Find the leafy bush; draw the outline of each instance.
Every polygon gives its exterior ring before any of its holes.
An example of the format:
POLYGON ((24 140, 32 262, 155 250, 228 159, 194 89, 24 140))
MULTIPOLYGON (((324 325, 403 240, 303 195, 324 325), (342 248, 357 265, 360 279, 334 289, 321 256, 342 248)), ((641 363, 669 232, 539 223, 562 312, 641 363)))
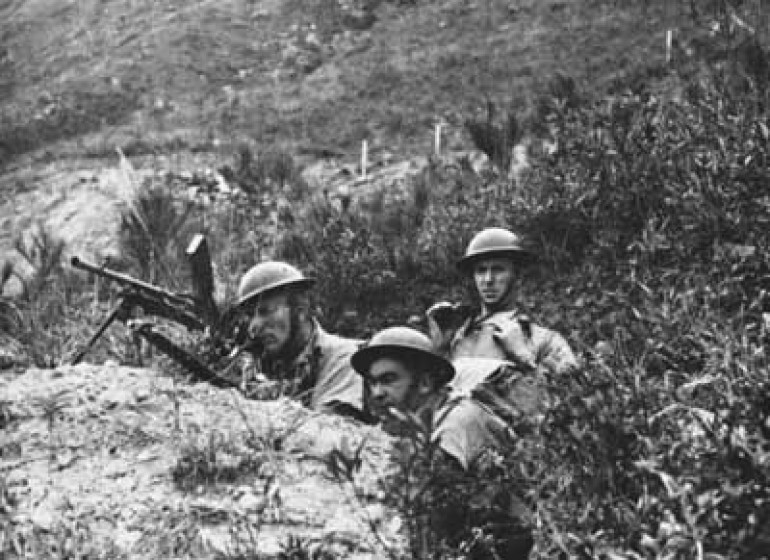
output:
POLYGON ((437 166, 432 166, 392 194, 377 193, 368 199, 351 206, 337 205, 325 197, 316 199, 294 226, 286 229, 276 245, 275 257, 293 262, 310 271, 318 280, 317 294, 323 294, 322 307, 330 326, 361 335, 393 322, 404 322, 412 315, 426 308, 438 294, 448 289, 453 291, 458 279, 454 271, 455 250, 462 241, 453 229, 464 218, 462 209, 455 208, 446 209, 445 201, 452 196, 443 194, 442 182, 449 177, 437 166), (356 325, 349 324, 354 317, 356 325))
POLYGON ((245 455, 243 451, 222 433, 212 431, 205 436, 194 438, 184 445, 180 452, 180 456, 171 474, 176 486, 183 491, 195 491, 201 486, 206 487, 215 485, 219 483, 233 483, 248 475, 252 475, 258 472, 260 465, 266 460, 258 454, 253 453, 245 455))
POLYGON ((509 109, 501 123, 497 124, 497 110, 493 101, 487 100, 487 114, 485 120, 467 120, 465 126, 475 146, 487 155, 492 162, 503 172, 507 172, 510 166, 512 151, 515 145, 521 141, 523 134, 523 130, 515 112, 509 109))
POLYGON ((139 106, 139 94, 135 91, 101 91, 90 83, 81 90, 61 95, 59 99, 52 100, 44 112, 30 120, 28 111, 21 111, 19 115, 0 114, 3 131, 0 141, 0 168, 19 155, 38 149, 50 143, 100 129, 106 124, 113 125, 121 121, 139 106))
POLYGON ((362 216, 337 209, 326 200, 319 200, 303 222, 302 228, 292 228, 283 234, 276 248, 274 257, 298 264, 319 281, 315 294, 321 294, 323 311, 330 325, 339 327, 346 313, 355 313, 357 318, 363 318, 370 310, 397 296, 397 280, 389 265, 385 251, 374 241, 372 232, 362 216))
MULTIPOLYGON (((498 488, 523 491, 535 512, 537 534, 536 557, 621 558, 672 557, 763 558, 770 540, 770 440, 767 319, 770 308, 767 287, 770 276, 770 199, 765 185, 770 151, 767 108, 751 91, 744 96, 717 74, 687 88, 685 97, 673 100, 649 91, 620 93, 593 105, 551 103, 547 118, 559 141, 557 153, 537 158, 529 190, 494 181, 469 185, 460 169, 441 169, 416 235, 432 250, 432 258, 416 249, 418 268, 399 267, 396 283, 416 289, 427 288, 432 269, 448 271, 471 233, 492 224, 507 225, 531 235, 543 257, 541 269, 519 285, 522 303, 540 322, 565 332, 585 357, 585 369, 571 378, 547 379, 548 397, 545 418, 514 425, 521 439, 499 457, 502 468, 484 482, 498 488)), ((433 557, 452 558, 469 554, 437 538, 420 514, 436 505, 425 493, 423 502, 408 501, 404 501, 412 543, 429 542, 433 557)), ((356 225, 369 235, 366 254, 345 253, 344 275, 361 282, 377 263, 390 266, 372 220, 356 225)), ((392 489, 429 488, 440 473, 430 465, 416 474, 420 453, 403 456, 401 464, 405 479, 398 479, 392 489)), ((467 503, 479 490, 478 485, 442 480, 451 487, 445 497, 467 503)), ((470 519, 464 535, 474 532, 470 519)))
POLYGON ((194 214, 197 209, 194 203, 176 198, 168 187, 147 182, 144 183, 132 200, 130 207, 122 214, 119 229, 119 240, 123 257, 129 259, 141 279, 154 283, 162 283, 171 288, 190 285, 184 254, 187 244, 194 234, 200 229, 194 214))
POLYGON ((4 266, 3 285, 13 276, 17 278, 21 287, 19 296, 2 304, 3 331, 18 342, 24 350, 25 358, 40 367, 54 366, 70 347, 73 320, 79 315, 70 307, 80 301, 83 295, 83 288, 73 273, 65 268, 63 262, 64 243, 42 226, 37 226, 25 235, 18 237, 15 242, 15 248, 22 260, 16 265, 8 263, 4 266))
POLYGON ((307 188, 300 174, 300 170, 296 165, 291 155, 281 150, 266 150, 255 153, 249 145, 243 143, 239 148, 236 169, 231 171, 231 177, 245 191, 251 195, 269 193, 287 193, 290 200, 298 200, 307 192, 307 188))
POLYGON ((123 560, 129 557, 115 542, 93 530, 91 526, 82 520, 61 520, 48 529, 31 526, 28 530, 15 532, 9 527, 3 527, 0 536, 0 551, 7 560, 19 560, 29 558, 35 558, 43 560, 57 560, 63 558, 92 558, 96 560, 123 560))
POLYGON ((767 161, 768 131, 766 118, 756 118, 752 101, 727 96, 719 83, 690 89, 690 99, 677 103, 649 93, 614 97, 588 110, 566 111, 552 115, 561 143, 559 151, 539 165, 539 188, 525 194, 524 207, 530 209, 531 223, 527 224, 552 251, 551 261, 570 260, 570 249, 580 255, 589 241, 609 260, 627 258, 631 250, 643 243, 648 257, 659 260, 678 257, 670 246, 674 238, 686 246, 691 261, 708 256, 718 242, 753 244, 766 221, 767 198, 761 186, 767 161), (578 232, 578 246, 563 244, 578 232))

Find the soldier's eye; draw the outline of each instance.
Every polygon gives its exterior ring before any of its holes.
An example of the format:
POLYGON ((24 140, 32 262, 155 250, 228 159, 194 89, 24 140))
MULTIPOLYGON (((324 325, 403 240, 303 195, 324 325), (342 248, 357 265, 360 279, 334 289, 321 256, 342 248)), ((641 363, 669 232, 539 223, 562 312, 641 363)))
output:
POLYGON ((263 305, 256 308, 256 313, 262 316, 266 316, 275 313, 277 306, 275 305, 263 305))
POLYGON ((256 308, 256 304, 252 303, 250 304, 246 304, 240 307, 237 313, 241 317, 251 317, 255 312, 256 308))
POLYGON ((385 373, 385 374, 375 377, 370 378, 370 383, 372 386, 383 385, 387 385, 392 384, 395 380, 394 374, 385 373))

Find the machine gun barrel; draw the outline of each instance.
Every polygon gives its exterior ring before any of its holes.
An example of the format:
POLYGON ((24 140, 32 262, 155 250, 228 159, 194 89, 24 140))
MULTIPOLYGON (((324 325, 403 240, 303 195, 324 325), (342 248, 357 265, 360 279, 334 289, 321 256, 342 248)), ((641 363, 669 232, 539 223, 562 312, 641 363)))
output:
POLYGON ((74 256, 71 259, 72 266, 111 280, 117 282, 125 287, 134 289, 159 298, 163 298, 167 302, 185 306, 189 306, 190 300, 177 294, 171 292, 158 287, 152 284, 112 270, 103 266, 98 266, 74 256))
POLYGON ((213 297, 214 278, 205 237, 199 234, 193 240, 186 251, 191 270, 194 293, 189 295, 176 293, 108 268, 90 263, 75 256, 71 258, 71 266, 114 282, 122 288, 117 304, 86 344, 71 361, 72 365, 80 362, 89 350, 115 320, 122 322, 131 328, 133 334, 143 339, 181 365, 198 380, 203 380, 219 387, 240 387, 236 383, 218 375, 207 365, 211 357, 218 359, 226 354, 232 356, 234 347, 238 347, 244 331, 239 328, 238 313, 230 311, 220 315, 213 297), (206 354, 210 357, 204 361, 155 329, 153 323, 134 319, 137 310, 142 310, 144 315, 166 319, 195 331, 203 331, 209 348, 206 354))

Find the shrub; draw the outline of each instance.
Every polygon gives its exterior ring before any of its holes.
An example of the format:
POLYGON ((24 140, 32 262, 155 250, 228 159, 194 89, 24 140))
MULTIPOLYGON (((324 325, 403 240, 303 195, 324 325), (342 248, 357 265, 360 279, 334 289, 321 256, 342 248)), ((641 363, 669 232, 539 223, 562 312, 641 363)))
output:
MULTIPOLYGON (((536 557, 625 558, 665 557, 758 558, 765 554, 770 527, 768 364, 766 318, 770 304, 766 287, 770 276, 770 206, 764 186, 769 152, 768 114, 752 93, 739 95, 716 74, 681 100, 667 101, 649 92, 619 94, 594 105, 560 106, 549 117, 561 144, 557 153, 536 160, 531 189, 515 189, 497 182, 456 191, 442 190, 441 206, 429 208, 421 233, 434 232, 429 244, 438 251, 448 250, 444 231, 476 231, 490 222, 486 208, 495 208, 496 222, 532 234, 543 257, 541 271, 520 284, 522 304, 542 323, 564 331, 586 359, 583 371, 569 378, 549 379, 547 412, 542 421, 514 425, 521 438, 499 456, 501 470, 484 481, 503 490, 523 490, 536 513, 536 557)), ((419 515, 431 506, 426 493, 422 503, 412 502, 408 528, 413 543, 430 542, 434 557, 452 558, 467 554, 437 539, 419 515)), ((420 475, 413 470, 421 455, 412 453, 402 458, 402 472, 413 472, 419 488, 429 488, 440 472, 429 464, 420 475)), ((452 488, 443 499, 469 503, 479 485, 443 480, 452 488)), ((403 478, 393 488, 407 488, 403 478)), ((474 532, 471 520, 463 534, 474 532)), ((460 244, 449 250, 461 254, 460 244)))
POLYGON ((487 112, 485 120, 476 120, 470 119, 466 120, 465 127, 470 136, 472 141, 477 148, 486 154, 501 172, 507 173, 510 166, 513 147, 522 140, 523 130, 515 111, 508 110, 501 122, 497 122, 497 108, 491 100, 487 100, 487 112))
POLYGON ((291 201, 300 200, 307 191, 307 186, 301 176, 300 171, 291 155, 285 151, 274 149, 266 150, 255 153, 248 144, 242 144, 238 149, 237 164, 232 177, 242 189, 251 195, 284 193, 291 201))
POLYGON ((78 312, 71 307, 81 302, 85 290, 75 275, 63 265, 64 242, 58 239, 43 226, 39 225, 25 235, 18 237, 15 243, 15 249, 22 259, 25 271, 18 271, 21 265, 6 265, 4 278, 17 277, 21 285, 21 292, 16 300, 10 300, 3 305, 3 315, 8 334, 20 343, 28 359, 39 367, 52 367, 71 349, 71 334, 73 321, 77 320, 78 312))
POLYGON ((92 558, 96 560, 121 560, 130 558, 114 541, 98 533, 84 520, 61 520, 48 529, 35 527, 22 531, 13 529, 10 523, 3 529, 2 540, 0 540, 0 551, 7 560, 19 560, 29 558, 35 558, 43 560, 52 560, 64 558, 92 558))
POLYGON ((446 190, 463 189, 460 178, 433 165, 424 172, 390 194, 378 193, 349 207, 337 205, 325 197, 315 199, 296 224, 283 232, 276 247, 275 256, 295 263, 311 272, 318 280, 317 294, 323 294, 323 309, 332 328, 350 329, 361 335, 390 323, 407 321, 410 316, 427 308, 436 296, 448 290, 455 294, 459 278, 453 270, 458 246, 464 242, 464 230, 458 231, 458 225, 467 226, 473 221, 463 213, 471 207, 458 206, 454 193, 446 190), (348 325, 344 316, 354 314, 356 325, 348 325))
POLYGON ((113 125, 120 122, 139 106, 139 94, 135 91, 98 91, 104 87, 94 88, 93 84, 83 84, 80 89, 51 100, 45 111, 29 118, 30 111, 20 111, 22 116, 10 114, 0 114, 3 131, 0 141, 0 168, 19 155, 39 149, 50 143, 98 130, 106 124, 113 125))
POLYGON ((282 234, 275 251, 275 257, 297 264, 318 280, 317 294, 323 294, 323 313, 331 326, 338 326, 347 312, 360 312, 359 319, 363 319, 371 309, 397 297, 397 283, 395 275, 390 268, 385 251, 373 238, 373 233, 364 216, 338 209, 325 200, 318 200, 311 208, 301 227, 291 228, 282 234))
POLYGON ((233 483, 247 476, 257 474, 260 466, 266 459, 257 453, 247 453, 222 433, 213 431, 205 436, 200 436, 192 439, 183 446, 176 464, 172 470, 172 478, 176 486, 182 491, 194 491, 200 487, 208 487, 223 483, 233 483))
POLYGON ((197 209, 194 203, 176 198, 168 187, 146 181, 135 195, 129 208, 122 213, 119 229, 119 240, 123 256, 128 259, 137 270, 140 278, 155 284, 162 283, 171 289, 189 286, 189 277, 184 252, 190 239, 201 229, 195 215, 197 209))
MULTIPOLYGON (((22 286, 21 299, 27 302, 34 300, 54 279, 54 275, 62 272, 62 258, 64 247, 64 242, 56 238, 42 225, 38 225, 28 236, 18 236, 14 243, 15 250, 23 259, 32 272, 27 276, 20 274, 16 274, 22 286)), ((9 278, 13 271, 12 265, 4 275, 9 278)))

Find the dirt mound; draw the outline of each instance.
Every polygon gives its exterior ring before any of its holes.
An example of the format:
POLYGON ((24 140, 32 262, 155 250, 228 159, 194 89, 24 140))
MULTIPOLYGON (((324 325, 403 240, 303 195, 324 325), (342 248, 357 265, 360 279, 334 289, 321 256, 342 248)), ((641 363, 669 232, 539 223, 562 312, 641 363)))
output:
POLYGON ((323 549, 341 558, 379 558, 387 554, 386 547, 399 548, 400 519, 380 504, 382 493, 378 481, 388 467, 388 438, 380 430, 337 417, 312 413, 289 400, 250 402, 234 391, 222 391, 207 385, 178 384, 150 370, 107 365, 64 367, 53 370, 31 370, 3 385, 0 481, 3 487, 0 515, 9 538, 3 545, 8 552, 40 558, 55 546, 63 546, 71 553, 93 552, 113 558, 207 558, 224 553, 276 554, 290 546, 323 549), (331 477, 327 461, 352 454, 363 443, 361 467, 352 483, 339 483, 331 477))

